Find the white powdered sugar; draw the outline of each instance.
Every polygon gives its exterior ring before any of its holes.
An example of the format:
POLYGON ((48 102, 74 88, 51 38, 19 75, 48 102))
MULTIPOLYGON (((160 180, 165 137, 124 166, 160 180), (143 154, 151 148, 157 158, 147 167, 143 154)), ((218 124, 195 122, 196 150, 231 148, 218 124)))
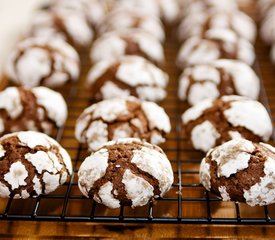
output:
POLYGON ((108 81, 104 83, 100 90, 103 99, 111 99, 119 97, 121 98, 125 98, 131 95, 130 91, 126 89, 122 89, 112 82, 110 81, 108 81))
POLYGON ((209 192, 211 187, 211 181, 210 183, 211 178, 210 173, 210 164, 206 163, 205 158, 204 158, 201 163, 200 166, 199 174, 200 180, 200 182, 209 192))
POLYGON ((82 141, 84 144, 87 140, 89 147, 89 149, 94 150, 98 149, 105 144, 108 140, 108 125, 99 120, 92 122, 89 126, 85 126, 89 128, 85 131, 85 136, 82 132, 82 141))
POLYGON ((191 121, 198 119, 203 113, 206 109, 211 108, 213 106, 213 102, 209 100, 205 100, 201 102, 200 102, 194 106, 185 111, 183 115, 182 116, 182 120, 184 124, 186 124, 191 121))
POLYGON ((114 130, 113 135, 113 140, 116 140, 122 138, 128 138, 132 136, 133 135, 133 131, 131 127, 130 128, 129 123, 126 123, 122 124, 114 130))
POLYGON ((204 122, 200 124, 193 128, 191 134, 191 138, 194 148, 206 152, 210 149, 216 145, 216 141, 220 138, 220 134, 217 131, 211 122, 207 121, 204 121, 204 122))
POLYGON ((8 187, 2 183, 0 181, 0 197, 3 198, 8 198, 10 195, 10 191, 8 187))
POLYGON ((61 127, 65 122, 67 118, 68 113, 67 109, 67 105, 64 99, 61 94, 49 89, 45 87, 36 87, 38 88, 33 88, 32 91, 34 94, 36 98, 38 104, 46 109, 48 116, 48 118, 54 121, 58 127, 61 127))
POLYGON ((149 122, 149 126, 151 130, 156 129, 158 129, 168 133, 171 131, 171 127, 170 120, 168 116, 165 112, 163 108, 152 102, 145 101, 141 103, 142 110, 143 110, 149 122))
POLYGON ((159 63, 163 63, 164 57, 163 48, 159 41, 152 36, 148 33, 141 30, 130 30, 128 31, 114 32, 110 32, 103 35, 95 41, 91 50, 90 55, 92 62, 97 62, 103 60, 107 60, 114 59, 114 60, 122 56, 126 55, 127 51, 128 42, 130 42, 130 49, 131 47, 131 43, 136 44, 139 48, 139 52, 135 52, 137 56, 140 52, 144 54, 147 58, 159 63))
POLYGON ((0 145, 0 158, 4 157, 6 152, 3 147, 4 146, 0 145))
POLYGON ((253 46, 246 40, 237 36, 234 32, 228 29, 215 28, 207 31, 204 38, 202 38, 195 36, 190 38, 185 41, 181 47, 178 55, 177 62, 178 67, 183 68, 190 65, 201 64, 206 64, 211 61, 216 60, 220 58, 222 53, 219 45, 221 44, 222 48, 228 56, 236 55, 236 59, 238 59, 250 65, 254 63, 255 58, 255 54, 253 46), (217 41, 220 42, 218 45, 217 41))
POLYGON ((60 183, 60 177, 59 175, 51 174, 47 172, 44 172, 43 177, 44 178, 42 178, 45 185, 45 193, 47 194, 51 192, 52 192, 57 189, 60 184, 64 184, 62 183, 60 183))
POLYGON ((131 161, 133 163, 139 168, 144 171, 148 173, 154 177, 159 181, 159 185, 161 192, 161 196, 163 196, 163 194, 169 190, 173 182, 173 172, 171 168, 171 165, 165 154, 161 153, 158 151, 145 147, 144 147, 140 150, 134 150, 133 152, 134 154, 131 161))
POLYGON ((43 84, 52 87, 56 87, 61 85, 70 80, 77 80, 80 72, 79 65, 80 60, 76 51, 72 47, 62 40, 58 39, 38 38, 28 38, 17 45, 10 55, 7 62, 6 73, 7 77, 19 85, 22 85, 28 87, 34 87, 40 85, 43 79, 43 84))
MULTIPOLYGON (((120 201, 114 198, 113 193, 112 195, 113 185, 111 182, 108 182, 101 186, 98 193, 99 199, 100 197, 99 202, 100 202, 104 203, 107 207, 112 208, 119 208, 120 206, 120 201)), ((97 196, 95 196, 94 199, 97 200, 97 196)))
MULTIPOLYGON (((21 103, 20 93, 16 87, 10 87, 5 90, 1 92, 0 93, 0 109, 2 109, 6 111, 9 116, 13 119, 17 118, 22 112, 23 111, 23 107, 21 103)), ((4 128, 3 126, 2 129, 4 128)))
POLYGON ((128 56, 121 58, 120 64, 116 74, 116 77, 122 81, 130 86, 135 87, 141 85, 145 85, 152 86, 166 87, 166 86, 168 82, 168 75, 145 59, 141 57, 135 56, 128 56))
POLYGON ((252 142, 248 141, 244 139, 235 139, 237 140, 232 140, 214 149, 211 153, 212 161, 216 161, 217 165, 217 176, 219 177, 223 177, 229 178, 231 175, 236 173, 247 168, 249 164, 248 164, 251 157, 251 153, 254 151, 255 147, 252 142))
POLYGON ((4 178, 7 183, 10 184, 12 190, 13 190, 21 186, 23 186, 27 185, 27 182, 25 181, 28 176, 28 172, 23 164, 19 161, 18 161, 10 165, 10 167, 9 172, 4 175, 4 178))
POLYGON ((106 170, 108 166, 108 160, 109 154, 107 149, 104 148, 86 158, 82 164, 81 165, 78 174, 79 179, 78 181, 78 185, 82 193, 87 197, 88 197, 88 193, 89 191, 92 187, 95 181, 96 181, 102 177, 106 172, 106 170))
POLYGON ((240 126, 244 127, 263 139, 264 141, 268 141, 272 133, 273 128, 271 120, 267 111, 262 104, 256 101, 251 100, 243 98, 243 99, 238 101, 234 101, 230 103, 230 108, 224 111, 224 114, 229 122, 235 127, 240 126))
POLYGON ((150 199, 154 196, 154 190, 153 186, 141 177, 139 177, 134 174, 129 170, 125 170, 123 177, 122 182, 125 186, 126 194, 127 198, 131 200, 132 202, 132 207, 141 206, 147 204, 150 199))
POLYGON ((244 199, 245 197, 247 203, 251 206, 260 205, 260 206, 267 205, 271 204, 275 202, 275 159, 270 157, 268 157, 264 165, 264 170, 265 176, 260 178, 260 182, 254 185, 248 190, 244 190, 244 199))
POLYGON ((219 191, 223 201, 230 201, 230 199, 231 201, 230 196, 227 191, 225 186, 222 186, 218 188, 219 191))

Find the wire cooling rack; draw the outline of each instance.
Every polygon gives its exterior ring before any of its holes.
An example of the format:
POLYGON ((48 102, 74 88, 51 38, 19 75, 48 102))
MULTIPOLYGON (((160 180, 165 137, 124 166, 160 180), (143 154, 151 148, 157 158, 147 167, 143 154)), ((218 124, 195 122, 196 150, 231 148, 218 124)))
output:
MULTIPOLYGON (((83 55, 83 71, 81 79, 77 84, 64 87, 61 91, 67 101, 69 108, 69 116, 66 125, 57 132, 56 139, 67 149, 73 160, 74 170, 73 176, 68 182, 53 193, 33 199, 20 200, 12 199, 0 199, 0 220, 66 221, 82 221, 128 223, 177 223, 206 224, 275 224, 275 206, 253 208, 241 203, 224 202, 207 192, 199 183, 199 167, 203 154, 194 150, 181 136, 180 129, 180 116, 188 107, 186 103, 180 102, 177 98, 177 80, 179 73, 174 64, 178 46, 172 38, 167 41, 165 46, 167 63, 164 68, 170 74, 170 82, 168 88, 168 96, 162 105, 170 117, 173 129, 166 142, 162 147, 170 160, 174 171, 174 183, 172 188, 166 196, 153 202, 146 206, 134 209, 125 206, 115 210, 108 209, 92 200, 84 198, 77 187, 77 171, 81 163, 88 155, 87 148, 78 144, 74 137, 74 128, 76 119, 83 110, 92 103, 89 93, 83 85, 89 67, 88 56, 83 55)), ((260 99, 270 112, 275 109, 275 99, 273 95, 275 91, 274 83, 271 78, 273 72, 267 58, 268 49, 258 43, 257 48, 260 65, 254 66, 259 75, 261 68, 265 80, 262 84, 261 98, 260 99)))

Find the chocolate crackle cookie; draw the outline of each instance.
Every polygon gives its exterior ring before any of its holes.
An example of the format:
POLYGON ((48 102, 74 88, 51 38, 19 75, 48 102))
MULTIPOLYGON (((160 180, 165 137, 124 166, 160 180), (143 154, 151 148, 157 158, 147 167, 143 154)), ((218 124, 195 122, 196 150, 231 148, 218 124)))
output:
POLYGON ((108 32, 119 31, 125 31, 129 30, 136 29, 142 30, 152 35, 162 43, 165 39, 165 35, 164 28, 162 24, 158 18, 154 16, 132 10, 128 10, 119 8, 115 8, 117 9, 113 11, 107 15, 103 22, 98 26, 98 32, 101 34, 108 32))
POLYGON ((72 166, 71 159, 67 152, 54 140, 46 135, 41 133, 29 131, 30 132, 18 132, 6 135, 0 138, 0 197, 5 198, 13 197, 25 199, 31 197, 36 197, 42 194, 47 194, 55 191, 58 187, 66 182, 68 177, 72 172, 72 166))
POLYGON ((163 197, 166 192, 170 190, 173 182, 173 171, 170 163, 163 151, 158 147, 134 138, 128 138, 115 141, 109 142, 103 147, 86 158, 80 167, 78 174, 79 178, 78 185, 82 193, 89 198, 93 198, 96 202, 101 203, 110 208, 118 208, 121 206, 129 206, 134 207, 143 206, 155 198, 163 197))
POLYGON ((93 105, 86 109, 84 111, 77 120, 75 132, 76 138, 82 143, 87 143, 90 151, 95 151, 108 141, 112 140, 116 140, 120 138, 127 138, 131 137, 140 138, 154 144, 159 144, 165 142, 165 137, 171 130, 170 120, 163 108, 152 102, 142 101, 132 97, 124 99, 112 99, 103 101, 93 105))
POLYGON ((38 87, 31 89, 25 88, 9 87, 0 93, 0 135, 12 132, 19 131, 30 130, 43 132, 50 135, 56 127, 61 127, 65 122, 67 118, 67 106, 61 94, 58 93, 45 87, 38 87))
POLYGON ((163 47, 159 41, 154 37, 150 34, 144 31, 140 30, 126 30, 128 31, 116 32, 111 32, 104 34, 95 41, 91 49, 90 58, 93 63, 103 60, 117 59, 118 58, 125 55, 136 55, 141 56, 159 65, 164 63, 164 52, 163 47))
POLYGON ((50 87, 57 87, 65 84, 66 82, 78 80, 80 69, 80 62, 78 54, 72 47, 62 40, 55 39, 29 38, 19 43, 10 54, 7 61, 6 72, 6 77, 18 85, 29 87, 33 87, 43 85, 50 87))
POLYGON ((183 69, 187 66, 198 64, 206 64, 211 61, 216 60, 221 58, 228 59, 237 59, 242 61, 251 66, 254 62, 255 58, 255 54, 254 49, 251 43, 244 39, 240 37, 234 32, 232 30, 216 28, 206 31, 202 37, 194 36, 186 40, 182 45, 179 52, 177 59, 177 63, 178 67, 183 69))
POLYGON ((213 100, 224 95, 232 95, 232 94, 244 96, 255 100, 258 98, 260 90, 260 82, 258 77, 254 71, 249 65, 237 60, 231 60, 221 59, 205 64, 201 64, 186 68, 180 77, 179 84, 178 95, 181 100, 187 100, 189 104, 193 105, 203 100, 208 99, 213 100))
POLYGON ((207 100, 200 102, 186 111, 182 116, 184 137, 190 139, 195 149, 206 152, 210 149, 220 144, 229 140, 243 137, 254 142, 267 141, 271 138, 273 128, 271 120, 267 111, 261 103, 244 97, 236 96, 225 96, 213 101, 207 100))
POLYGON ((181 42, 188 38, 194 36, 203 36, 206 30, 217 28, 230 29, 236 33, 239 36, 253 43, 255 40, 257 31, 255 22, 247 15, 241 11, 224 11, 211 10, 200 13, 202 14, 189 14, 185 17, 184 17, 179 26, 178 31, 178 37, 181 42))
POLYGON ((144 58, 136 56, 124 56, 115 61, 105 60, 99 62, 92 67, 87 78, 87 85, 90 87, 93 97, 97 99, 104 99, 131 96, 129 95, 135 96, 143 100, 156 101, 163 100, 166 96, 166 92, 165 88, 168 83, 168 75, 144 58))
POLYGON ((51 38, 58 38, 64 40, 68 42, 76 48, 81 49, 89 47, 92 42, 94 35, 93 31, 88 21, 85 16, 82 12, 67 8, 51 8, 44 10, 36 11, 32 18, 31 26, 29 31, 27 34, 32 37, 51 38))
POLYGON ((209 151, 206 156, 202 161, 200 169, 200 181, 207 190, 212 192, 222 198, 223 201, 227 201, 244 202, 251 206, 261 205, 262 206, 275 203, 275 149, 271 145, 260 143, 253 143, 244 139, 236 139, 225 143, 209 151))

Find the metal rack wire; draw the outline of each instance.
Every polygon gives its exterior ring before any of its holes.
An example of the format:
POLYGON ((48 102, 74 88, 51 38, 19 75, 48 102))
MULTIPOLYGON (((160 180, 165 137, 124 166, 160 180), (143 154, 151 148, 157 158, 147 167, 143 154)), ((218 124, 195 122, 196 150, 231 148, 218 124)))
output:
MULTIPOLYGON (((66 86, 62 91, 68 103, 69 109, 69 118, 65 126, 57 131, 56 139, 69 151, 73 161, 74 169, 72 177, 67 183, 52 194, 41 196, 35 199, 19 200, 12 199, 4 200, 0 200, 0 220, 21 220, 44 221, 81 221, 127 223, 169 223, 204 224, 275 224, 275 211, 273 206, 252 208, 244 204, 238 203, 226 203, 207 192, 204 189, 199 183, 198 173, 199 167, 203 154, 193 150, 189 143, 185 142, 181 135, 180 128, 181 121, 179 116, 188 106, 177 99, 177 78, 179 74, 174 66, 174 62, 176 53, 175 41, 171 38, 165 45, 167 60, 167 64, 164 69, 170 74, 171 79, 168 88, 168 98, 161 104, 166 110, 171 119, 173 129, 166 142, 162 147, 170 160, 174 171, 175 180, 171 191, 163 198, 156 200, 155 202, 141 208, 133 209, 126 207, 122 207, 117 210, 111 210, 104 207, 97 203, 82 196, 77 186, 77 171, 81 163, 88 154, 86 147, 78 144, 74 138, 74 125, 76 119, 83 109, 91 103, 89 94, 83 85, 86 73, 88 69, 88 61, 85 60, 84 70, 81 80, 78 84, 71 86, 66 86)), ((262 83, 261 100, 270 112, 267 96, 263 82, 262 83)), ((256 66, 257 73, 260 73, 259 66, 256 66)))

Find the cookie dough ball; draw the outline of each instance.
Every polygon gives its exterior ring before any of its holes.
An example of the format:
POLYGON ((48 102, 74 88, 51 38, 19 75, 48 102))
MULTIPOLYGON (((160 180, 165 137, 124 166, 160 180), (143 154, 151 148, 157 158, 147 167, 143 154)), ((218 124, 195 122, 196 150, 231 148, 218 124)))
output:
POLYGON ((43 85, 50 87, 59 87, 70 81, 77 81, 80 73, 80 62, 78 54, 72 47, 62 40, 54 39, 30 38, 19 43, 10 54, 7 61, 6 72, 6 77, 12 81, 17 85, 20 85, 28 87, 33 87, 43 85))
POLYGON ((261 205, 262 206, 271 204, 275 202, 275 148, 267 144, 262 143, 258 144, 244 139, 236 139, 225 143, 209 151, 206 156, 202 161, 200 169, 200 181, 207 190, 212 192, 222 198, 223 201, 227 201, 244 202, 251 206, 261 205))
POLYGON ((164 52, 163 47, 159 41, 154 37, 150 34, 141 30, 128 30, 130 31, 118 32, 110 32, 103 35, 96 40, 93 45, 90 54, 91 61, 94 63, 103 60, 116 59, 122 56, 127 55, 136 55, 141 56, 155 63, 160 65, 164 63, 164 52))
POLYGON ((184 136, 190 140, 194 148, 206 152, 216 146, 232 139, 245 138, 254 142, 267 141, 271 138, 273 128, 271 120, 267 111, 262 104, 256 101, 248 99, 244 97, 236 96, 225 96, 214 101, 206 100, 199 103, 187 110, 182 116, 183 128, 184 136))
POLYGON ((19 131, 30 130, 43 132, 50 135, 55 129, 64 125, 67 118, 67 106, 61 94, 44 87, 38 87, 31 89, 25 88, 9 87, 0 93, 0 135, 12 132, 19 131))
POLYGON ((49 4, 50 9, 51 8, 58 8, 77 11, 85 16, 91 26, 98 26, 103 20, 107 14, 108 12, 108 6, 106 1, 102 0, 51 0, 49 4))
POLYGON ((120 138, 126 138, 133 137, 142 139, 153 144, 159 144, 165 142, 165 137, 171 130, 170 120, 163 108, 152 102, 142 101, 132 97, 125 99, 115 99, 105 100, 93 105, 86 109, 84 111, 77 120, 75 134, 77 139, 82 143, 88 144, 90 152, 98 149, 108 141, 112 140, 116 140, 120 138))
POLYGON ((28 32, 29 36, 35 37, 60 39, 64 40, 68 42, 76 48, 80 50, 81 49, 87 48, 91 45, 94 35, 93 31, 86 18, 84 14, 78 11, 68 9, 64 8, 53 8, 48 10, 41 10, 36 12, 32 18, 32 21, 29 33, 28 32))
POLYGON ((257 31, 255 22, 247 15, 240 11, 234 11, 230 12, 226 11, 206 11, 199 15, 197 14, 190 14, 183 19, 178 29, 178 35, 180 42, 190 37, 195 36, 203 36, 206 31, 210 29, 218 28, 229 29, 235 32, 238 36, 243 38, 253 43, 255 40, 257 31))
POLYGON ((96 202, 101 203, 110 208, 118 208, 121 206, 127 206, 136 207, 145 205, 154 198, 163 197, 166 192, 170 190, 173 182, 173 171, 170 163, 163 151, 158 147, 142 141, 135 139, 128 138, 115 141, 109 142, 103 147, 86 158, 80 167, 78 174, 79 178, 78 185, 82 193, 89 198, 93 198, 96 202))
POLYGON ((154 16, 132 10, 126 10, 120 8, 112 12, 108 15, 106 17, 102 24, 99 26, 98 31, 101 34, 108 32, 116 31, 120 32, 121 31, 125 31, 133 29, 137 29, 142 30, 150 34, 160 41, 160 42, 164 42, 165 38, 165 33, 162 24, 159 19, 154 16))
POLYGON ((88 75, 87 80, 87 84, 91 89, 93 97, 97 99, 109 99, 118 97, 135 96, 143 100, 156 101, 162 101, 166 96, 166 92, 165 88, 168 83, 168 75, 144 58, 136 56, 124 56, 115 61, 105 60, 99 62, 93 66, 88 75))
POLYGON ((217 28, 208 30, 203 37, 195 36, 188 39, 183 43, 180 49, 177 60, 177 64, 179 68, 185 68, 186 66, 198 64, 206 64, 211 61, 223 58, 228 59, 237 59, 242 61, 250 65, 254 64, 255 58, 255 52, 253 46, 246 40, 242 38, 238 37, 236 33, 228 29, 219 29, 217 28))
POLYGON ((186 68, 180 77, 178 95, 181 100, 187 100, 190 105, 193 105, 203 100, 208 99, 213 100, 224 95, 232 95, 232 94, 244 96, 253 99, 257 100, 260 92, 260 80, 252 68, 243 62, 236 60, 230 60, 220 59, 212 62, 208 64, 198 65, 186 68))
POLYGON ((13 197, 25 199, 31 197, 36 197, 42 194, 48 194, 56 190, 58 187, 66 182, 68 177, 72 174, 72 166, 71 159, 67 152, 54 140, 46 135, 41 133, 29 131, 30 132, 17 132, 3 136, 0 140, 0 155, 1 159, 0 164, 0 197, 5 198, 13 197))

